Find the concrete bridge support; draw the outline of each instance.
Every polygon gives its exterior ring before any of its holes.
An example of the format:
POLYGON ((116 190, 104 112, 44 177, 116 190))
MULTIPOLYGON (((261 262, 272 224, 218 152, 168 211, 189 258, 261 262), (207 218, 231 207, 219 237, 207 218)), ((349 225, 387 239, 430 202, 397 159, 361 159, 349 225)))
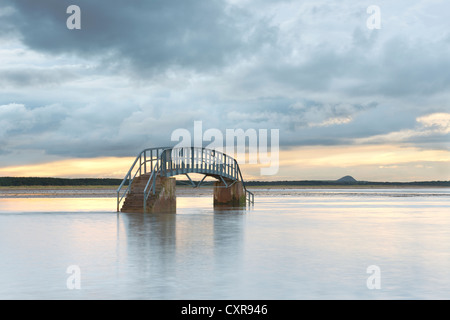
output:
MULTIPOLYGON (((155 184, 155 194, 150 194, 146 202, 146 212, 151 213, 176 213, 176 179, 167 177, 157 177, 155 184)), ((143 213, 144 211, 143 191, 150 175, 146 174, 134 179, 131 188, 130 192, 127 196, 121 210, 122 212, 135 213, 143 213)))
POLYGON ((146 212, 151 213, 176 213, 176 179, 171 177, 157 177, 156 181, 156 185, 160 185, 156 189, 155 195, 151 195, 147 201, 147 205, 146 212))
POLYGON ((214 190, 213 194, 214 198, 214 206, 246 206, 246 197, 243 185, 241 181, 237 181, 234 183, 226 181, 232 185, 227 187, 222 181, 218 181, 214 183, 214 190))

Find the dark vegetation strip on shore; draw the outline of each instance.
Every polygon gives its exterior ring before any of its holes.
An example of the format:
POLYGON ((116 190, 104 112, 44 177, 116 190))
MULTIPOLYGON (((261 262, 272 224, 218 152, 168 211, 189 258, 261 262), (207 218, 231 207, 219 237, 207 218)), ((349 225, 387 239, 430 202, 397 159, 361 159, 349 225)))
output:
POLYGON ((301 181, 269 181, 271 182, 263 181, 252 181, 246 182, 246 185, 251 186, 418 186, 416 187, 425 186, 450 187, 450 181, 427 181, 405 182, 380 182, 364 181, 344 182, 338 181, 316 180, 305 180, 301 181))
MULTIPOLYGON (((348 182, 320 180, 302 180, 298 181, 246 181, 246 186, 321 186, 393 186, 442 187, 450 187, 450 181, 428 181, 406 182, 382 182, 356 181, 348 182)), ((104 178, 53 178, 31 177, 0 177, 0 186, 10 187, 13 186, 118 186, 122 183, 122 179, 104 178)), ((189 184, 189 181, 177 180, 177 185, 182 185, 189 184)), ((205 185, 212 184, 210 183, 205 183, 205 185)))
POLYGON ((64 178, 52 178, 30 177, 0 177, 0 186, 66 186, 119 186, 123 179, 96 178, 78 178, 74 179, 64 178))

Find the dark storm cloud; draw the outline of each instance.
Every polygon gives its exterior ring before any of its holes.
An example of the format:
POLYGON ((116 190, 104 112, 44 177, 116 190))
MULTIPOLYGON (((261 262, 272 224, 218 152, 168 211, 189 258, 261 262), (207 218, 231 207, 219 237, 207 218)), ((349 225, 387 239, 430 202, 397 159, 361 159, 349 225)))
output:
POLYGON ((24 145, 31 146, 37 142, 45 141, 46 138, 51 137, 52 133, 56 132, 61 129, 61 123, 67 115, 66 110, 59 105, 53 105, 35 108, 27 108, 23 105, 19 104, 10 104, 8 105, 0 105, 0 141, 3 149, 9 146, 14 147, 20 147, 24 145))
POLYGON ((74 54, 86 58, 99 58, 106 66, 129 67, 141 73, 162 71, 170 67, 178 67, 201 71, 208 70, 222 65, 238 53, 255 49, 270 31, 258 30, 258 41, 243 37, 249 27, 246 22, 246 13, 235 8, 228 7, 224 1, 218 0, 199 1, 193 0, 168 1, 164 0, 138 0, 134 1, 116 0, 109 1, 27 0, 5 1, 14 11, 4 24, 20 33, 22 42, 32 49, 54 54, 74 54), (66 19, 70 16, 66 12, 67 6, 77 4, 81 9, 81 30, 70 30, 66 28, 66 19))
POLYGON ((131 2, 122 0, 105 1, 31 0, 7 0, 4 5, 14 9, 4 19, 3 25, 19 33, 21 41, 32 49, 53 54, 72 54, 95 62, 99 73, 110 71, 117 74, 130 72, 144 78, 160 75, 169 70, 192 70, 210 75, 215 71, 220 75, 227 67, 247 61, 251 62, 229 77, 233 93, 241 90, 247 94, 267 92, 267 87, 277 95, 291 95, 293 90, 305 92, 338 92, 361 97, 377 95, 399 97, 439 93, 450 89, 450 77, 447 71, 450 67, 450 46, 445 37, 413 38, 401 30, 368 30, 365 25, 367 15, 365 6, 351 6, 346 3, 340 5, 324 3, 307 6, 296 18, 291 27, 282 30, 269 18, 270 12, 256 17, 250 13, 249 7, 237 7, 220 0, 205 1, 185 0, 181 1, 141 0, 131 2), (67 7, 72 3, 81 7, 82 30, 70 30, 66 29, 67 7))
MULTIPOLYGON (((317 37, 318 43, 303 51, 298 59, 290 58, 291 47, 282 49, 275 47, 257 56, 258 62, 245 67, 233 82, 237 89, 252 94, 259 94, 268 88, 273 92, 291 94, 296 90, 307 94, 317 92, 343 94, 349 97, 372 97, 376 96, 382 99, 386 97, 399 98, 411 97, 413 101, 418 96, 425 97, 450 91, 450 46, 447 42, 436 39, 410 39, 402 35, 393 34, 383 41, 379 40, 375 33, 364 31, 360 28, 355 28, 352 39, 346 41, 343 49, 329 44, 317 37)), ((304 50, 302 46, 298 50, 304 50)))

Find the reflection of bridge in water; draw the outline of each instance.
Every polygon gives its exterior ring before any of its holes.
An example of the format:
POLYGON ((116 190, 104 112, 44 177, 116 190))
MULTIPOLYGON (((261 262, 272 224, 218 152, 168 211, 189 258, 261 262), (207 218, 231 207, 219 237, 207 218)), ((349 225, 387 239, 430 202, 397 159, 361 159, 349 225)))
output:
MULTIPOLYGON (((222 298, 242 295, 242 277, 245 272, 245 234, 246 208, 232 208, 208 207, 208 198, 195 198, 193 206, 186 203, 180 206, 180 214, 117 214, 117 244, 116 248, 120 278, 114 282, 114 290, 134 299, 181 299, 185 298, 206 299, 212 296, 222 298)), ((191 200, 178 199, 182 202, 191 200)), ((113 270, 109 265, 108 270, 113 270)))
POLYGON ((182 174, 187 176, 193 187, 199 187, 204 181, 206 177, 212 177, 217 180, 214 184, 214 205, 243 206, 254 203, 254 194, 247 190, 237 160, 219 151, 204 148, 194 147, 164 148, 163 147, 144 149, 136 158, 122 182, 117 191, 117 211, 128 212, 174 212, 176 207, 175 184, 175 178, 170 178, 182 174), (197 183, 190 178, 189 173, 204 174, 203 179, 197 183), (120 210, 120 204, 125 197, 125 202, 120 210))

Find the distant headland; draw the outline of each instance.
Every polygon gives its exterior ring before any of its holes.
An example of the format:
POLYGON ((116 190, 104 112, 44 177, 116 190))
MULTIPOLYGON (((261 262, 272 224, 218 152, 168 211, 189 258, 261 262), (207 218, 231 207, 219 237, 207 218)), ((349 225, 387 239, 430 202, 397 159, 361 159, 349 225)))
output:
POLYGON ((246 182, 247 186, 264 187, 264 186, 271 187, 281 186, 288 187, 323 187, 321 188, 332 187, 372 187, 376 188, 385 187, 450 187, 450 181, 424 181, 402 182, 385 182, 363 181, 358 181, 350 177, 345 177, 337 180, 309 180, 287 181, 250 181, 246 182))
POLYGON ((450 181, 424 181, 402 182, 386 182, 364 181, 359 181, 348 175, 336 180, 307 180, 285 181, 249 181, 245 183, 250 186, 270 186, 313 187, 352 187, 350 186, 359 187, 428 187, 450 187, 450 181))

